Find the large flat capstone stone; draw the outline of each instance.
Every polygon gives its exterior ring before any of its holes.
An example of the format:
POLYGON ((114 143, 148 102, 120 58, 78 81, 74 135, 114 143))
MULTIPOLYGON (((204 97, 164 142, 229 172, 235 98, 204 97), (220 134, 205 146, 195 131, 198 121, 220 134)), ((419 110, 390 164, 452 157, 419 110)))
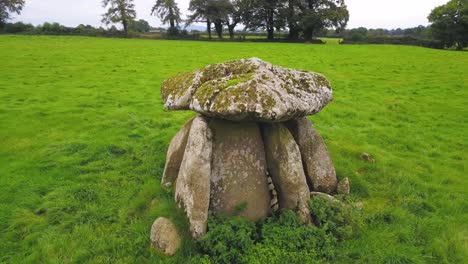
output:
POLYGON ((256 58, 251 58, 210 65, 202 69, 187 73, 180 74, 163 82, 161 90, 161 95, 167 109, 174 110, 193 110, 206 116, 237 121, 247 121, 280 122, 317 113, 331 101, 333 97, 330 83, 323 75, 308 71, 290 69, 276 66, 256 58))
POLYGON ((265 153, 261 134, 258 123, 248 122, 234 122, 217 119, 213 119, 209 124, 213 134, 213 146, 211 180, 211 190, 210 211, 214 213, 224 213, 230 215, 236 214, 241 208, 240 215, 254 221, 267 217, 270 213, 270 194, 268 188, 265 153))

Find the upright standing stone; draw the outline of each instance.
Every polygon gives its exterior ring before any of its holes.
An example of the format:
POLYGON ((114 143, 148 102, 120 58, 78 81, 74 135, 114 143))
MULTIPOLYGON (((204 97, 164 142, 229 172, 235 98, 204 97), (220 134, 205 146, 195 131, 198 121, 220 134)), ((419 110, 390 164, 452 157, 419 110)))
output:
POLYGON ((212 150, 212 137, 207 121, 204 117, 198 116, 193 120, 188 139, 186 148, 179 173, 176 184, 176 191, 175 195, 177 204, 185 210, 189 221, 192 237, 197 238, 206 232, 210 193, 211 164, 212 150))
POLYGON ((187 121, 181 130, 174 136, 170 143, 167 153, 165 166, 162 179, 162 185, 165 187, 171 187, 174 183, 177 178, 182 160, 184 155, 188 137, 192 123, 193 119, 187 121))
POLYGON ((213 151, 211 185, 210 211, 217 213, 221 212, 232 215, 241 207, 245 204, 245 208, 239 214, 255 221, 267 217, 270 212, 270 197, 267 179, 265 154, 263 142, 258 124, 253 122, 235 122, 216 119, 211 121, 210 125, 213 135, 213 151))
POLYGON ((298 145, 300 150, 305 171, 306 176, 312 190, 315 191, 327 193, 332 193, 337 188, 337 179, 335 170, 325 144, 318 132, 317 132, 308 118, 304 117, 305 118, 294 119, 286 122, 286 124, 298 145))
POLYGON ((306 180, 301 160, 300 150, 291 134, 284 124, 278 123, 274 124, 263 124, 263 136, 265 145, 268 168, 275 186, 277 189, 279 201, 279 207, 298 211, 299 214, 307 223, 310 219, 308 204, 310 193, 306 180))

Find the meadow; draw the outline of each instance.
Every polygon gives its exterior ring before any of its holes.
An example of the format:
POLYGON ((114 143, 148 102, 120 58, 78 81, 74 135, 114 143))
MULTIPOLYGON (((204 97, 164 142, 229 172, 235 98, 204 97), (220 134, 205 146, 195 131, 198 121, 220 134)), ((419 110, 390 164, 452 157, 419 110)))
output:
POLYGON ((189 111, 165 111, 160 96, 160 85, 163 80, 176 74, 227 60, 255 57, 283 66, 320 72, 329 78, 334 88, 334 101, 318 114, 310 118, 324 138, 335 165, 339 178, 350 177, 352 198, 363 203, 363 227, 358 237, 346 241, 336 248, 337 263, 463 263, 468 257, 468 181, 466 173, 468 134, 468 53, 403 46, 373 45, 317 45, 274 43, 231 43, 71 37, 18 36, 0 36, 0 263, 134 263, 187 262, 195 254, 193 244, 188 238, 186 221, 182 212, 176 208, 172 192, 161 188, 160 182, 169 141, 186 120, 196 114, 189 111), (149 235, 151 224, 158 216, 167 216, 175 222, 185 239, 182 248, 173 259, 164 258, 150 248, 149 235), (359 158, 362 152, 370 153, 377 162, 369 163, 359 158))

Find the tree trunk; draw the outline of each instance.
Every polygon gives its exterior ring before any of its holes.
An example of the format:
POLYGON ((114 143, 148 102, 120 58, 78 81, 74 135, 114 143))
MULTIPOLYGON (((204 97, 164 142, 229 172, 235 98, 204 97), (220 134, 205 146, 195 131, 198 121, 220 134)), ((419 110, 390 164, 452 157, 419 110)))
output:
POLYGON ((267 28, 267 39, 272 40, 274 39, 274 29, 272 28, 267 28))
POLYGON ((124 30, 124 33, 125 37, 128 37, 128 21, 125 19, 123 19, 122 22, 124 30))
POLYGON ((211 23, 210 19, 207 19, 207 30, 209 38, 209 39, 213 38, 211 36, 211 23))
POLYGON ((293 40, 297 40, 299 37, 299 30, 296 24, 296 21, 292 21, 294 17, 294 10, 295 4, 293 0, 289 0, 289 21, 288 25, 289 29, 288 39, 293 40))
POLYGON ((170 24, 170 28, 174 29, 175 27, 175 22, 172 8, 170 8, 169 10, 170 22, 169 20, 170 24))
POLYGON ((288 39, 293 40, 297 40, 299 37, 299 31, 295 25, 291 24, 289 26, 289 30, 288 39))
POLYGON ((271 8, 269 11, 268 9, 267 26, 267 39, 272 40, 274 39, 274 27, 273 12, 274 12, 271 8))
POLYGON ((223 28, 222 21, 215 21, 214 26, 215 24, 215 29, 219 39, 222 39, 223 38, 222 35, 223 28))
POLYGON ((229 35, 231 40, 234 39, 234 32, 235 24, 231 24, 233 25, 228 25, 229 35))

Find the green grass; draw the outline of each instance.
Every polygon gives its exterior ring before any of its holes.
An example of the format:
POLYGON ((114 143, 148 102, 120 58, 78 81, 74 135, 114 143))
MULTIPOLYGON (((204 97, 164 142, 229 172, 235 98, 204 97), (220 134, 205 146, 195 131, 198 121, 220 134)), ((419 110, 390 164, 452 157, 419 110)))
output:
POLYGON ((364 226, 359 238, 348 240, 335 250, 341 263, 461 263, 468 258, 468 183, 465 168, 467 158, 468 112, 468 53, 437 50, 403 46, 369 45, 316 45, 269 43, 230 43, 63 37, 0 36, 0 263, 83 263, 139 263, 167 261, 149 248, 149 232, 152 221, 159 216, 166 216, 175 221, 185 238, 183 248, 172 261, 182 263, 194 254, 193 245, 187 238, 187 225, 182 212, 176 209, 171 192, 165 191, 159 185, 169 140, 194 112, 164 111, 160 96, 160 83, 168 77, 213 63, 255 56, 282 66, 311 70, 325 74, 333 83, 335 100, 320 113, 311 118, 326 141, 340 178, 349 177, 351 181, 353 198, 364 203, 364 226), (376 163, 367 163, 359 158, 361 152, 368 152, 376 158, 376 163))

